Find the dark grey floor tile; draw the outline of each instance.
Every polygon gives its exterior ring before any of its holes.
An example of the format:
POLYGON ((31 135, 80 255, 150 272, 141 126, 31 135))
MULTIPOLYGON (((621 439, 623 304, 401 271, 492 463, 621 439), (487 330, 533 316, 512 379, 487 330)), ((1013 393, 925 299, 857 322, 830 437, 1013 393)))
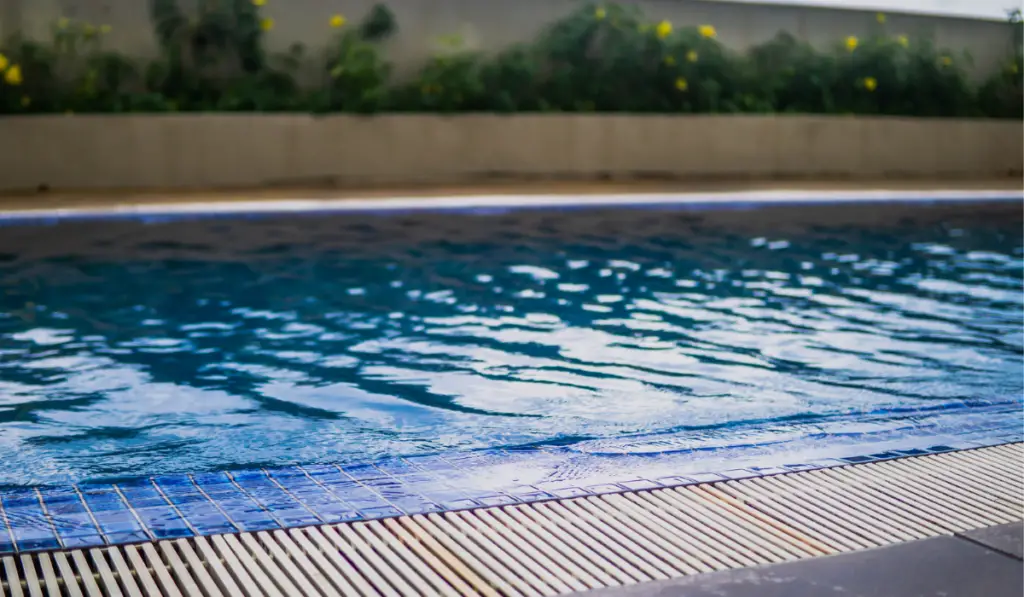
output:
POLYGON ((941 537, 872 550, 758 568, 729 571, 592 592, 587 597, 819 597, 833 595, 844 597, 1020 597, 1024 592, 1024 564, 1005 555, 958 538, 941 537))

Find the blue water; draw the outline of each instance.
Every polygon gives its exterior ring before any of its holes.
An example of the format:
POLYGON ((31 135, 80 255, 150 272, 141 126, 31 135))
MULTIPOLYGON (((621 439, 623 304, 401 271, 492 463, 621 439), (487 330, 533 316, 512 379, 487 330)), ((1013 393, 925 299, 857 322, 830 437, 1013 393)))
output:
POLYGON ((1022 402, 1024 352, 1022 208, 1017 202, 963 205, 810 206, 711 211, 653 210, 527 211, 500 214, 332 215, 158 221, 79 221, 0 228, 0 485, 18 486, 297 463, 341 463, 454 449, 573 442, 672 430, 701 435, 806 422, 841 415, 1022 402))

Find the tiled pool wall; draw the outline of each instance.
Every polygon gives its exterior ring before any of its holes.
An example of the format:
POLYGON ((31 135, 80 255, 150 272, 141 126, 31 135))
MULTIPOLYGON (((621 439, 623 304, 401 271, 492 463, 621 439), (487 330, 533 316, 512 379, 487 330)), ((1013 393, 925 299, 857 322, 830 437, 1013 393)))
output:
POLYGON ((575 445, 482 450, 388 459, 370 463, 340 466, 327 464, 143 478, 125 482, 0 491, 0 554, 108 545, 233 532, 257 531, 548 500, 777 474, 1024 441, 1019 401, 978 407, 946 408, 906 416, 878 415, 860 419, 852 432, 848 420, 818 421, 801 430, 767 429, 743 444, 688 446, 685 432, 582 442, 575 445))

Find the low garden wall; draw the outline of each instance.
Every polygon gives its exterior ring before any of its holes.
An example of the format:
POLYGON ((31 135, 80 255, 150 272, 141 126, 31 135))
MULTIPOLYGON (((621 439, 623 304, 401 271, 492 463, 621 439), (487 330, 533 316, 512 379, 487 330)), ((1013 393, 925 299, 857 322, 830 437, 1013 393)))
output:
POLYGON ((37 189, 184 188, 252 187, 272 185, 411 183, 430 181, 477 182, 491 177, 536 178, 662 177, 674 179, 885 178, 987 178, 1020 175, 1024 154, 1020 122, 976 119, 917 119, 888 117, 787 116, 469 115, 384 115, 368 117, 347 115, 208 115, 34 116, 5 119, 0 137, 0 191, 15 192, 37 189))

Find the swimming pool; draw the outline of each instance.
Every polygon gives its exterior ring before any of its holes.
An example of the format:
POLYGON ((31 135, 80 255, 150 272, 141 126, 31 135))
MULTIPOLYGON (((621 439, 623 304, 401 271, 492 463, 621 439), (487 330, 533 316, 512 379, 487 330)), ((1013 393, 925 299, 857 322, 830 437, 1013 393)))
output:
POLYGON ((731 449, 778 444, 822 456, 844 436, 870 432, 956 434, 1018 428, 1022 389, 1022 211, 1018 201, 938 204, 806 205, 701 209, 679 205, 642 209, 524 210, 501 212, 284 214, 255 218, 148 218, 21 223, 0 228, 0 486, 16 488, 121 480, 143 476, 366 461, 486 448, 567 447, 592 453, 635 454, 669 452, 726 457, 731 449))

